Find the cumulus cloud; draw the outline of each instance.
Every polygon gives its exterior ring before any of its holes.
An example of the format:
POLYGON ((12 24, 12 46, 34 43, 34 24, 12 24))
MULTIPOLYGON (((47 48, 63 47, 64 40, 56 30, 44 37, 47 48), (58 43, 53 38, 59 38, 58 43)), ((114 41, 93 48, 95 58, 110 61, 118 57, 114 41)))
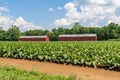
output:
POLYGON ((7 16, 0 15, 0 27, 1 27, 5 30, 6 30, 11 26, 14 21, 9 18, 11 17, 7 16))
POLYGON ((5 12, 9 11, 9 9, 5 7, 0 7, 0 12, 5 12))
MULTIPOLYGON (((11 16, 7 15, 0 14, 0 27, 4 28, 2 29, 4 30, 8 30, 10 26, 11 28, 11 25, 15 25, 19 27, 21 31, 22 30, 23 31, 28 30, 39 29, 43 29, 43 27, 35 25, 35 24, 31 22, 27 22, 26 19, 25 21, 23 17, 20 17, 16 18, 16 19, 11 16)), ((8 11, 8 9, 3 7, 0 7, 0 13, 8 11)))
POLYGON ((58 10, 62 10, 62 7, 57 7, 58 10))
POLYGON ((120 0, 73 0, 77 3, 80 4, 84 4, 91 5, 89 4, 96 5, 105 5, 109 6, 107 5, 112 6, 120 6, 120 0))
POLYGON ((74 24, 76 22, 80 22, 80 24, 87 26, 102 26, 111 22, 114 22, 120 24, 120 16, 118 16, 116 15, 116 11, 120 6, 120 0, 74 0, 74 2, 70 2, 66 4, 65 4, 64 8, 66 11, 66 13, 64 17, 60 19, 55 20, 54 23, 55 26, 66 26, 74 24))
POLYGON ((56 10, 54 8, 50 8, 49 7, 48 11, 52 12, 56 10))
POLYGON ((22 17, 18 17, 14 22, 13 24, 19 26, 20 28, 20 29, 25 30, 29 30, 40 29, 44 29, 40 26, 36 26, 34 23, 25 21, 22 17))
POLYGON ((80 15, 81 14, 77 11, 77 7, 76 9, 75 6, 73 3, 69 2, 69 3, 64 6, 64 7, 67 12, 65 15, 65 17, 61 19, 55 20, 54 25, 57 26, 62 26, 63 25, 64 26, 69 25, 77 21, 79 21, 80 15))
POLYGON ((54 12, 58 10, 62 10, 62 7, 59 7, 55 8, 49 8, 48 11, 53 12, 54 12))

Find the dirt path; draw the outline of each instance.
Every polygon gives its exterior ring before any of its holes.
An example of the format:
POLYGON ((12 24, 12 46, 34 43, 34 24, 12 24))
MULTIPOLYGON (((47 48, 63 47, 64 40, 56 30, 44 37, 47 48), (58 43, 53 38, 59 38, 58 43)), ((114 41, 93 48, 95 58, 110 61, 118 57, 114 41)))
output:
POLYGON ((109 71, 102 69, 101 69, 85 68, 77 66, 67 65, 63 65, 52 63, 44 62, 30 61, 26 60, 14 59, 4 58, 0 58, 0 66, 9 65, 11 65, 21 69, 29 70, 33 70, 47 73, 57 75, 62 75, 67 76, 71 74, 75 74, 78 77, 83 79, 81 80, 120 80, 120 72, 110 71, 109 71))

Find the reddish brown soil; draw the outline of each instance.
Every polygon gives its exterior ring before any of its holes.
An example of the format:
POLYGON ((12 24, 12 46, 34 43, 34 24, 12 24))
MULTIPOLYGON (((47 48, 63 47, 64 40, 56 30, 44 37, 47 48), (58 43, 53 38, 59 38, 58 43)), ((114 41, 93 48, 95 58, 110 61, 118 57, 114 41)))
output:
POLYGON ((78 78, 82 78, 82 80, 120 80, 120 72, 106 70, 102 69, 86 68, 78 66, 66 65, 56 64, 54 63, 44 62, 30 61, 26 60, 14 59, 4 58, 0 58, 0 66, 9 65, 11 65, 18 68, 28 70, 33 70, 43 72, 50 74, 59 75, 69 76, 71 74, 75 74, 78 78))

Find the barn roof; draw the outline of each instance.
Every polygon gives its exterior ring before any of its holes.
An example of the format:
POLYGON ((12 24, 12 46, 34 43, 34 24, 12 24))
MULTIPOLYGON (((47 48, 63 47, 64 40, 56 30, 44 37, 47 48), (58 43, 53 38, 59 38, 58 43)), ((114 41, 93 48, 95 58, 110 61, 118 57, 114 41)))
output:
POLYGON ((69 34, 64 34, 66 35, 59 35, 59 37, 94 37, 98 35, 96 34, 71 34, 73 35, 69 34))
POLYGON ((46 38, 48 36, 20 36, 20 38, 46 38))

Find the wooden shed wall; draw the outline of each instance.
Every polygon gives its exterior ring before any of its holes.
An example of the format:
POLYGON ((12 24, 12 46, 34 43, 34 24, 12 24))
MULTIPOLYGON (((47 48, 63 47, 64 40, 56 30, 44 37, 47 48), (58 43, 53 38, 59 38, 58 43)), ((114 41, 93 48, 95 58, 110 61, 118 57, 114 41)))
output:
POLYGON ((43 37, 45 38, 19 38, 19 41, 49 41, 49 38, 47 37, 43 37))
POLYGON ((59 41, 97 41, 97 36, 95 36, 89 37, 91 36, 87 37, 85 36, 83 37, 59 37, 59 41))

